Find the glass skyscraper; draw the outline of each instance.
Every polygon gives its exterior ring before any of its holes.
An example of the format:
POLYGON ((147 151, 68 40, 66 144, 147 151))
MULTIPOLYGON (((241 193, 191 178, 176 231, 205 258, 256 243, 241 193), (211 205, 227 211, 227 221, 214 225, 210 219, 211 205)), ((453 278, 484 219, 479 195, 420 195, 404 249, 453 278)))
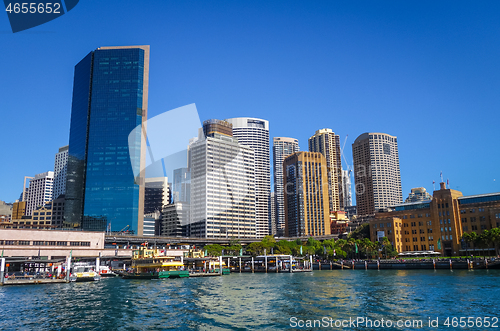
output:
POLYGON ((144 201, 144 175, 146 144, 145 123, 147 115, 149 63, 149 46, 124 46, 122 47, 103 47, 91 52, 75 66, 74 83, 69 145, 66 192, 65 227, 99 231, 119 231, 126 228, 142 236, 144 201), (143 130, 136 130, 135 137, 128 137, 137 126, 141 126, 143 130))

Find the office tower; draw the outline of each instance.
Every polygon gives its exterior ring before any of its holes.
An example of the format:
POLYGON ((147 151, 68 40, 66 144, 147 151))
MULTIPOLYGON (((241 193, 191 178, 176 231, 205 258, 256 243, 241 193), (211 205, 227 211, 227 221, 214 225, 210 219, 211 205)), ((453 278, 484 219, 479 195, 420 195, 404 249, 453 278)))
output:
POLYGON ((342 192, 344 211, 348 207, 352 206, 352 202, 351 183, 351 171, 349 170, 342 170, 342 192))
POLYGON ((285 216, 285 235, 288 237, 295 237, 329 235, 331 232, 328 197, 329 193, 326 159, 321 153, 311 152, 297 152, 285 158, 283 165, 284 178, 285 216))
POLYGON ((407 199, 406 198, 405 203, 416 202, 420 201, 431 200, 432 199, 432 195, 431 195, 427 192, 425 188, 421 187, 416 187, 418 188, 412 188, 407 199))
POLYGON ((55 155, 54 174, 54 191, 53 195, 54 199, 58 198, 61 195, 65 194, 66 184, 67 165, 68 155, 68 145, 63 147, 59 148, 59 152, 55 155))
POLYGON ((145 181, 144 213, 144 214, 148 214, 153 213, 156 211, 161 211, 164 206, 170 204, 170 199, 168 179, 167 177, 156 177, 152 178, 146 178, 145 181))
POLYGON ((32 179, 30 180, 26 195, 25 194, 26 204, 26 210, 25 215, 30 216, 32 215, 32 211, 36 209, 37 207, 42 206, 47 202, 52 201, 53 197, 53 191, 54 171, 49 171, 44 173, 38 174, 32 179))
MULTIPOLYGON (((255 179, 255 153, 253 149, 239 144, 234 138, 227 134, 227 129, 231 127, 231 123, 219 121, 224 128, 219 131, 213 131, 206 137, 200 132, 199 139, 193 142, 189 147, 191 178, 191 201, 189 229, 190 236, 206 238, 255 238, 256 234, 255 179)), ((207 126, 211 125, 214 121, 204 121, 204 132, 209 132, 207 126)))
POLYGON ((183 202, 175 202, 175 203, 168 205, 163 208, 161 220, 160 235, 165 236, 173 237, 188 236, 189 232, 189 205, 183 202))
POLYGON ((276 215, 273 219, 275 231, 273 234, 280 236, 284 236, 285 222, 283 180, 283 162, 286 157, 300 150, 298 140, 293 138, 281 137, 273 137, 273 161, 274 183, 274 187, 276 206, 276 215))
POLYGON ((402 194, 398 152, 397 137, 382 133, 364 133, 358 137, 352 145, 353 153, 355 186, 357 209, 357 215, 360 217, 372 215, 377 211, 385 207, 402 203, 402 194))
POLYGON ((173 190, 172 188, 173 200, 175 202, 185 202, 190 203, 190 185, 191 177, 190 170, 187 168, 174 169, 173 174, 174 178, 173 183, 173 190))
POLYGON ((340 210, 344 210, 343 192, 342 185, 342 174, 340 146, 339 136, 334 133, 331 129, 323 129, 316 131, 315 135, 310 137, 308 143, 310 152, 320 152, 326 159, 328 172, 329 204, 329 212, 332 213, 340 210))
POLYGON ((149 46, 124 46, 122 47, 103 47, 91 52, 75 66, 68 160, 66 194, 65 227, 101 231, 108 229, 118 232, 127 226, 135 234, 142 235, 144 203, 144 176, 146 144, 145 123, 147 116, 149 64, 149 46), (133 137, 128 135, 137 127, 143 127, 133 137))
POLYGON ((270 191, 270 158, 269 135, 269 122, 261 119, 241 117, 239 118, 226 119, 226 121, 232 124, 233 137, 237 138, 239 144, 245 146, 252 148, 255 152, 255 169, 256 223, 256 234, 259 239, 269 234, 269 208, 268 203, 270 191))
POLYGON ((270 215, 269 222, 269 228, 271 229, 271 233, 273 236, 277 234, 276 225, 276 206, 277 204, 275 192, 271 192, 269 198, 269 210, 270 208, 269 215, 270 215))

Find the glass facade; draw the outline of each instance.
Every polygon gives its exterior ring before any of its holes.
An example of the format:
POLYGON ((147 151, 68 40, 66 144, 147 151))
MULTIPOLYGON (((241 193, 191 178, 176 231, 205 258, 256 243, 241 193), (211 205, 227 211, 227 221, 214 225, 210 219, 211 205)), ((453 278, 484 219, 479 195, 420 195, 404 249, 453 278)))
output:
POLYGON ((80 227, 84 230, 104 231, 108 228, 112 231, 119 231, 125 228, 137 234, 143 210, 141 210, 144 198, 144 194, 139 185, 144 181, 134 177, 134 173, 140 173, 141 159, 141 133, 138 129, 133 145, 129 147, 129 135, 137 126, 142 124, 146 111, 143 106, 144 82, 147 63, 144 48, 106 48, 93 51, 75 67, 75 77, 69 151, 67 191, 71 198, 72 204, 67 213, 66 221, 69 226, 80 227), (131 159, 130 155, 137 156, 131 159))

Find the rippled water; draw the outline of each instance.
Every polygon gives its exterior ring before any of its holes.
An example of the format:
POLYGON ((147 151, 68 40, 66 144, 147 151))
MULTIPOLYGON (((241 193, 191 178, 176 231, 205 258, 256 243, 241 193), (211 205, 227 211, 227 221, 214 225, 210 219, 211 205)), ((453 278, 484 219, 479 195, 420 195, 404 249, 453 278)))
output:
MULTIPOLYGON (((291 329, 291 318, 307 321, 327 317, 336 320, 360 317, 395 320, 423 319, 425 328, 429 317, 434 318, 439 317, 439 329, 455 329, 441 325, 447 317, 460 316, 500 316, 500 270, 410 270, 404 271, 382 270, 335 270, 293 274, 236 274, 220 277, 150 280, 103 279, 99 282, 24 286, 0 286, 0 330, 150 330, 176 329, 225 330, 268 329, 291 329)), ((364 326, 354 327, 350 326, 343 330, 369 330, 364 326)), ((403 327, 384 329, 415 330, 403 327)), ((485 329, 480 327, 461 330, 485 329)))

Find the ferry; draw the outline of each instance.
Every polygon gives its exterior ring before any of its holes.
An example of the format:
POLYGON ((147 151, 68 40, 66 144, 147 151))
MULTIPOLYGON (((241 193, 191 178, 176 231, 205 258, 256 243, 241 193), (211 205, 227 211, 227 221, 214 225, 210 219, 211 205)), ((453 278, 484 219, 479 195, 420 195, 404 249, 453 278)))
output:
POLYGON ((107 266, 100 266, 99 269, 99 275, 102 277, 117 277, 118 275, 118 274, 114 272, 107 266))
POLYGON ((175 257, 165 256, 165 250, 141 248, 141 249, 133 251, 131 271, 129 272, 121 272, 120 274, 123 278, 130 279, 151 279, 174 278, 180 278, 189 277, 189 271, 184 269, 183 262, 175 259, 175 257))
POLYGON ((98 273, 93 270, 95 266, 91 265, 76 265, 72 267, 72 272, 70 275, 70 279, 69 277, 70 282, 80 282, 93 281, 97 281, 101 279, 101 277, 98 273))

